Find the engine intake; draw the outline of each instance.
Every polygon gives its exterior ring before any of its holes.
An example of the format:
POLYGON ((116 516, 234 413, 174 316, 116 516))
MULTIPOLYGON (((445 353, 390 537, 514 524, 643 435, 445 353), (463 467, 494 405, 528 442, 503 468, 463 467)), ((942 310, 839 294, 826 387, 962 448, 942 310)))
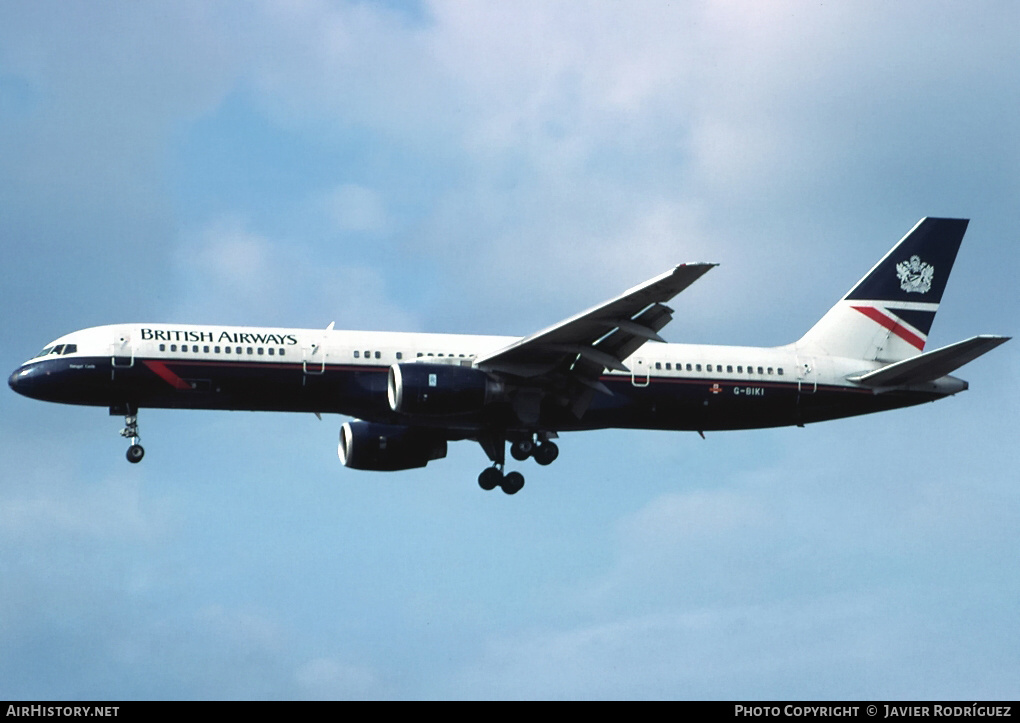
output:
POLYGON ((428 462, 445 457, 447 453, 447 441, 426 430, 416 428, 359 421, 345 423, 341 428, 338 449, 339 459, 347 468, 376 471, 394 471, 425 467, 428 462))
POLYGON ((503 397, 503 385, 483 371, 475 368, 453 365, 429 363, 404 363, 391 365, 389 372, 387 390, 389 403, 392 410, 401 414, 440 416, 479 412, 484 406, 503 397))

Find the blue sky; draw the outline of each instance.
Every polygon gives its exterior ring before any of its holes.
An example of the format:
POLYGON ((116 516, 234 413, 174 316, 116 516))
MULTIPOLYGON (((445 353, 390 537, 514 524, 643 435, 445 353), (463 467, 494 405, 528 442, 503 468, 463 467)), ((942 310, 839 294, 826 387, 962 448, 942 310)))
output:
MULTIPOLYGON (((526 335, 687 260, 722 264, 677 298, 669 341, 777 346, 796 339, 923 215, 972 218, 928 345, 936 347, 979 333, 1016 334, 1020 174, 1020 9, 1013 3, 722 3, 16 2, 0 0, 0 288, 4 368, 9 372, 49 340, 78 328, 133 320, 526 335)), ((336 459, 338 416, 142 410, 145 462, 127 465, 119 420, 102 409, 55 406, 0 394, 0 698, 1017 698, 1020 694, 1017 460, 1017 350, 1013 341, 964 369, 970 391, 935 405, 796 429, 710 434, 609 431, 564 436, 556 465, 526 465, 527 488, 514 498, 477 489, 485 454, 467 442, 424 470, 389 475, 348 471, 336 459)))

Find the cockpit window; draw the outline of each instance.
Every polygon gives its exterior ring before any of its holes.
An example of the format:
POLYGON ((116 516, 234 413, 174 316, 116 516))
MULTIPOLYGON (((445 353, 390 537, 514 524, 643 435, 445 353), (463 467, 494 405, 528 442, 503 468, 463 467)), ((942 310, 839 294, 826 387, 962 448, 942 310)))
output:
POLYGON ((77 344, 66 344, 62 352, 64 355, 76 353, 77 351, 77 344))
POLYGON ((53 348, 53 349, 51 353, 55 354, 59 354, 58 355, 62 353, 64 348, 64 345, 58 345, 53 348))
POLYGON ((53 347, 51 346, 45 348, 38 353, 35 358, 43 357, 49 354, 53 351, 53 347))

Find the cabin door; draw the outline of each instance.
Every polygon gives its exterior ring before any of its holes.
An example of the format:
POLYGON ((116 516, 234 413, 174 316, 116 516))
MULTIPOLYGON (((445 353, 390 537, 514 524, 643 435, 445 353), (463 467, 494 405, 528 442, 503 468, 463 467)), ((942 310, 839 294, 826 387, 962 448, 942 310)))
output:
POLYGON ((324 339, 321 338, 303 346, 303 371, 305 375, 322 375, 325 370, 325 348, 324 339))
POLYGON ((644 361, 639 359, 634 362, 631 369, 632 379, 632 385, 636 387, 646 387, 649 385, 650 377, 648 366, 644 361))
POLYGON ((120 368, 131 368, 134 364, 134 352, 130 332, 126 330, 118 330, 115 334, 111 344, 111 364, 114 370, 120 368))
POLYGON ((802 394, 812 394, 817 392, 817 371, 815 367, 815 361, 813 357, 797 357, 797 369, 798 391, 802 394))

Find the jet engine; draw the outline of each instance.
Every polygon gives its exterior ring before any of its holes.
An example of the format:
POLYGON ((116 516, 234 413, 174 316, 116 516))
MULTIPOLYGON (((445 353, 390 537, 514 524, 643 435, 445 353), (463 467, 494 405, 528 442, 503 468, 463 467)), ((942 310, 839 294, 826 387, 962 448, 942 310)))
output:
POLYGON ((431 363, 405 363, 392 365, 389 371, 387 391, 390 406, 393 411, 404 414, 437 416, 463 414, 478 412, 487 404, 497 401, 503 397, 503 385, 484 371, 469 367, 431 363))
POLYGON ((445 457, 447 453, 447 441, 427 430, 401 426, 358 421, 344 423, 341 429, 338 450, 339 459, 347 467, 361 470, 384 471, 394 471, 425 467, 429 461, 445 457))

